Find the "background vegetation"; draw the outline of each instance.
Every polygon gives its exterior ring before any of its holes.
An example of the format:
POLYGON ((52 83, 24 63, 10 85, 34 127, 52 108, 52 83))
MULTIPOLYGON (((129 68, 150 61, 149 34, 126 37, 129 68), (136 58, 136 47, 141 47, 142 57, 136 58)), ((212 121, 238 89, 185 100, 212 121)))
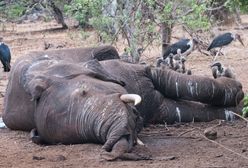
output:
MULTIPOLYGON (((189 32, 206 31, 214 25, 232 22, 240 23, 239 13, 243 13, 248 12, 248 0, 177 0, 173 1, 165 0, 84 0, 53 0, 54 4, 60 9, 65 17, 72 17, 79 21, 80 27, 84 29, 91 28, 95 29, 99 36, 99 40, 103 42, 109 42, 114 43, 120 35, 128 42, 127 50, 132 57, 134 62, 139 62, 139 57, 138 48, 147 49, 145 48, 154 43, 162 44, 162 49, 161 54, 163 53, 170 42, 171 38, 171 31, 175 24, 179 24, 185 27, 189 32)), ((0 0, 0 21, 21 21, 28 16, 38 17, 42 16, 44 20, 48 20, 52 18, 54 13, 49 0, 0 0), (40 16, 36 16, 38 12, 40 16)), ((59 19, 55 19, 60 23, 59 19)))

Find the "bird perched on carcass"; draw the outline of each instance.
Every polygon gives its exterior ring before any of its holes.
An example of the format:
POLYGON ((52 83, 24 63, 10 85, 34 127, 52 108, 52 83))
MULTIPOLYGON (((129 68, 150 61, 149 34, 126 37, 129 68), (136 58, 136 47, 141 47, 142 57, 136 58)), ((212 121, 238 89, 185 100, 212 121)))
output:
POLYGON ((190 69, 188 70, 187 70, 185 65, 186 59, 184 58, 182 58, 179 63, 178 66, 178 68, 176 70, 177 72, 189 75, 192 75, 192 73, 190 69))
POLYGON ((174 59, 173 54, 171 54, 165 59, 161 57, 158 57, 157 60, 156 67, 161 67, 169 69, 176 70, 180 67, 179 66, 180 59, 178 60, 174 59))
POLYGON ((195 48, 198 44, 199 44, 197 40, 193 38, 192 40, 190 39, 182 38, 184 39, 182 39, 175 43, 169 46, 165 52, 163 56, 164 60, 165 59, 171 54, 174 56, 178 55, 182 58, 183 57, 187 57, 195 48))
POLYGON ((220 62, 215 62, 211 65, 212 73, 212 74, 215 79, 223 76, 228 78, 232 78, 234 79, 236 78, 234 73, 233 72, 230 68, 227 68, 223 66, 222 65, 220 62))
POLYGON ((11 59, 11 55, 9 47, 5 43, 1 42, 0 43, 0 59, 3 65, 4 72, 9 72, 11 68, 10 63, 11 59))
POLYGON ((164 59, 162 57, 158 57, 156 60, 156 67, 161 67, 161 66, 166 64, 164 59))
POLYGON ((219 50, 214 58, 214 62, 215 61, 220 52, 223 47, 228 45, 229 44, 233 41, 234 41, 238 40, 244 47, 243 41, 241 39, 240 35, 235 33, 233 33, 227 32, 229 33, 225 33, 214 38, 213 40, 207 49, 209 51, 214 48, 220 47, 219 48, 219 50))

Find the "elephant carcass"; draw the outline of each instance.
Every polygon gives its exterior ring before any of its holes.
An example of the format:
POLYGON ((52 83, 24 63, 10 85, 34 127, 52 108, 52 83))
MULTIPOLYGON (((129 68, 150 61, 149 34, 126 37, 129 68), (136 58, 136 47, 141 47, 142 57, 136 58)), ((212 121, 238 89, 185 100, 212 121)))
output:
POLYGON ((35 61, 38 59, 42 59, 43 57, 51 59, 62 60, 70 62, 74 62, 76 63, 80 62, 84 62, 95 59, 99 61, 113 59, 120 59, 119 55, 117 51, 113 46, 106 45, 104 46, 95 47, 81 48, 74 48, 66 49, 54 50, 38 51, 34 51, 27 54, 25 58, 31 60, 35 61))
MULTIPOLYGON (((30 117, 25 113, 18 111, 22 114, 8 116, 5 111, 3 118, 7 126, 13 129, 13 123, 9 124, 9 120, 20 120, 20 115, 27 115, 23 120, 34 120, 34 129, 32 131, 32 138, 34 142, 39 143, 54 144, 61 143, 65 144, 86 143, 91 142, 104 144, 102 148, 106 151, 102 155, 104 159, 111 160, 118 158, 126 158, 131 159, 134 154, 128 153, 136 142, 137 138, 137 134, 142 128, 141 119, 138 113, 132 103, 138 104, 141 100, 138 95, 133 96, 127 93, 123 87, 124 83, 106 72, 96 60, 80 64, 75 64, 54 60, 41 60, 34 63, 26 69, 22 76, 24 89, 30 96, 30 101, 34 102, 35 109, 30 117)), ((26 124, 22 129, 22 125, 17 125, 20 130, 26 130, 26 124)), ((135 155, 133 159, 143 159, 135 155)))
POLYGON ((136 107, 144 119, 144 123, 173 123, 176 121, 186 122, 195 121, 210 121, 216 119, 226 119, 228 115, 232 115, 228 111, 233 111, 237 113, 241 112, 242 107, 239 103, 243 98, 244 94, 242 90, 242 85, 236 80, 225 78, 220 78, 217 80, 205 77, 191 75, 191 76, 182 74, 166 69, 162 69, 146 66, 124 63, 117 60, 109 60, 105 61, 101 61, 101 65, 111 74, 117 76, 126 83, 125 87, 128 92, 138 94, 142 96, 142 103, 136 107))
POLYGON ((24 89, 25 78, 24 76, 28 68, 37 62, 44 60, 49 60, 53 59, 58 60, 63 60, 69 62, 74 62, 76 63, 83 62, 95 59, 99 60, 112 59, 118 59, 119 57, 118 53, 114 47, 110 46, 101 46, 99 47, 83 48, 63 49, 59 50, 39 51, 32 52, 22 57, 18 58, 12 67, 6 92, 4 101, 4 119, 5 121, 11 129, 19 129, 28 131, 35 127, 33 116, 33 111, 35 110, 34 103, 31 99, 30 95, 24 89), (16 102, 18 102, 18 108, 16 108, 16 102))
MULTIPOLYGON (((141 65, 124 63, 118 60, 110 60, 106 61, 101 61, 100 63, 108 73, 119 78, 126 83, 125 88, 129 93, 134 93, 140 95, 142 98, 142 103, 137 106, 138 109, 144 119, 144 123, 172 123, 176 121, 188 122, 193 120, 198 121, 210 121, 214 119, 225 119, 229 111, 241 112, 242 106, 237 106, 243 97, 242 86, 238 81, 225 78, 221 78, 216 80, 204 77, 192 76, 183 75, 169 70, 147 67, 141 65), (217 104, 220 107, 216 107, 217 104)), ((11 77, 5 98, 4 118, 10 128, 15 129, 23 129, 26 124, 26 130, 34 129, 34 123, 32 117, 34 109, 34 102, 30 101, 32 97, 24 91, 22 82, 24 78, 22 76, 26 68, 32 64, 22 61, 12 73, 11 77), (18 97, 24 97, 17 100, 22 104, 18 108, 14 108, 18 97), (17 112, 20 110, 23 111, 23 115, 17 112), (19 116, 19 118, 12 117, 12 115, 19 116), (20 124, 21 128, 18 127, 20 124)))

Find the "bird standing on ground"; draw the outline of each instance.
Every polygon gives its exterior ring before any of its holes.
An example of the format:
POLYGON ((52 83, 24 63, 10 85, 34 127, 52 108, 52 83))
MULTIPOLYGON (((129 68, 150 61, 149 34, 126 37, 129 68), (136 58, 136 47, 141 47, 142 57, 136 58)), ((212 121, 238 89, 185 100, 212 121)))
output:
POLYGON ((219 50, 214 58, 214 62, 215 61, 220 52, 222 48, 222 47, 226 46, 232 42, 232 41, 236 41, 237 39, 244 47, 243 41, 241 39, 240 35, 238 34, 227 32, 229 33, 225 33, 214 38, 213 40, 207 49, 207 51, 210 51, 211 49, 219 47, 219 50))
POLYGON ((165 59, 171 54, 174 56, 179 55, 182 59, 182 57, 186 57, 194 50, 196 45, 198 45, 198 41, 197 40, 193 38, 192 40, 183 38, 184 39, 182 39, 175 43, 169 46, 165 52, 163 56, 164 60, 165 59))
POLYGON ((11 68, 10 63, 11 59, 11 55, 10 50, 8 46, 2 42, 0 42, 0 59, 3 65, 4 71, 5 72, 9 72, 11 68))
POLYGON ((223 76, 229 78, 235 79, 235 75, 234 74, 230 68, 227 68, 223 66, 222 65, 220 62, 216 62, 211 65, 212 70, 212 74, 215 79, 223 76))

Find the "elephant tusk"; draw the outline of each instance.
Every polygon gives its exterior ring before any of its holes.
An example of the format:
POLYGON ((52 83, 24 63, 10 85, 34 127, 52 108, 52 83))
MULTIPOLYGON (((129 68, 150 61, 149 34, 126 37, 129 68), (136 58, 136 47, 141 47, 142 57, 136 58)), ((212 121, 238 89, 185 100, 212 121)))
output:
POLYGON ((144 146, 144 144, 138 137, 137 140, 137 144, 142 145, 140 146, 144 146))
POLYGON ((124 94, 120 96, 120 98, 123 102, 128 103, 133 102, 135 106, 139 104, 140 102, 141 104, 141 97, 139 95, 135 94, 124 94))
POLYGON ((4 122, 3 121, 2 117, 0 117, 0 129, 5 128, 7 128, 4 122))

